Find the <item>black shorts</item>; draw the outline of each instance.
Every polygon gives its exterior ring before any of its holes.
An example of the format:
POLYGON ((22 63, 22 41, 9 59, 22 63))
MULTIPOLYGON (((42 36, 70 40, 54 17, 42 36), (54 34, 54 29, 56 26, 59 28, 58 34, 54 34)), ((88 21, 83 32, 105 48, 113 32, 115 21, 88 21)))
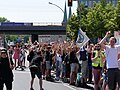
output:
POLYGON ((42 78, 42 72, 40 70, 36 71, 34 71, 30 70, 31 74, 31 77, 34 78, 35 78, 35 76, 36 74, 39 79, 42 78))

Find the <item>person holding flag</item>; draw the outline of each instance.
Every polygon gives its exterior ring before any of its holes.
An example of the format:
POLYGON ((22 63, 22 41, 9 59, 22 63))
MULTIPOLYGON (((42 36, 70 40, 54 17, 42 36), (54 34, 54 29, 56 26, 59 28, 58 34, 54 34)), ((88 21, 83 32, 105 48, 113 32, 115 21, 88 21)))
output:
POLYGON ((81 83, 82 87, 86 87, 87 83, 86 85, 87 80, 87 76, 88 66, 88 54, 86 49, 85 48, 86 43, 90 40, 89 39, 85 33, 80 29, 78 32, 77 42, 76 40, 76 42, 80 50, 77 52, 77 56, 80 57, 78 59, 79 63, 81 66, 81 74, 82 72, 81 83))

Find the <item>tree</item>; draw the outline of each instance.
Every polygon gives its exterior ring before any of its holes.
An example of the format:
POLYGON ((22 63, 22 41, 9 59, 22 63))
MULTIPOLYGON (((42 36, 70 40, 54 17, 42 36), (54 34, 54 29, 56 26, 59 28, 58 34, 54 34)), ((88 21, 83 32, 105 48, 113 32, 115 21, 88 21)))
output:
POLYGON ((105 33, 105 32, 110 31, 112 31, 116 29, 117 27, 117 25, 115 21, 115 7, 112 6, 112 4, 105 4, 102 2, 100 3, 94 3, 94 7, 90 8, 90 9, 86 16, 88 18, 82 18, 82 23, 85 28, 86 26, 86 31, 90 33, 87 33, 90 35, 88 36, 94 38, 103 37, 105 33))
MULTIPOLYGON (((101 2, 99 3, 94 3, 93 7, 88 7, 87 9, 84 5, 80 5, 80 6, 77 11, 77 15, 75 16, 73 15, 70 19, 68 23, 69 29, 75 33, 78 32, 79 28, 82 28, 83 31, 86 32, 89 38, 94 38, 103 37, 105 33, 105 32, 109 31, 113 31, 112 32, 118 28, 118 22, 120 25, 120 5, 119 3, 119 7, 118 9, 114 9, 116 8, 112 5, 114 4, 108 3, 106 3, 106 0, 101 0, 101 2), (116 14, 116 10, 118 10, 117 12, 116 14), (117 19, 116 17, 117 15, 117 19)), ((75 37, 78 35, 74 34, 76 35, 75 37)))
POLYGON ((19 35, 7 35, 6 38, 7 36, 7 40, 14 41, 16 41, 16 37, 17 39, 19 35))
POLYGON ((4 17, 0 17, 0 22, 10 22, 8 19, 4 17))
POLYGON ((80 28, 81 26, 82 28, 81 19, 82 18, 84 17, 81 17, 86 15, 88 11, 87 12, 87 8, 85 8, 85 5, 81 4, 77 10, 77 15, 73 14, 69 20, 68 21, 67 27, 67 31, 69 34, 70 38, 74 39, 75 40, 76 40, 78 32, 78 31, 80 28), (73 35, 75 36, 72 36, 73 35))
POLYGON ((116 16, 115 20, 118 26, 118 30, 120 30, 120 0, 118 0, 117 7, 116 5, 116 10, 115 14, 116 16))
POLYGON ((76 15, 74 13, 68 21, 67 27, 67 31, 69 34, 69 38, 73 39, 77 38, 75 37, 78 32, 79 26, 79 21, 76 15))

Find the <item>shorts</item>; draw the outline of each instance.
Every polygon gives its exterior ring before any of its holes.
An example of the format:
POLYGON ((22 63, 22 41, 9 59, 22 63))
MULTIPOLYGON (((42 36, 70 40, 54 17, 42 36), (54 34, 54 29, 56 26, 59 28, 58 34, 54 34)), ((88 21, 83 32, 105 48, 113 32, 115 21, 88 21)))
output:
POLYGON ((116 87, 116 82, 118 82, 119 89, 120 87, 120 70, 117 68, 109 68, 107 73, 108 75, 108 86, 110 90, 114 90, 116 87))
POLYGON ((35 78, 35 76, 36 74, 39 79, 42 78, 42 73, 39 69, 39 71, 32 71, 31 69, 30 73, 31 71, 31 77, 34 78, 35 78))
POLYGON ((48 69, 46 70, 51 69, 50 61, 46 61, 46 69, 48 69))
POLYGON ((82 61, 81 66, 81 71, 82 77, 87 77, 88 67, 88 61, 86 60, 87 61, 82 61))
POLYGON ((70 64, 71 68, 71 72, 77 72, 78 71, 78 67, 79 67, 77 63, 72 63, 70 64))

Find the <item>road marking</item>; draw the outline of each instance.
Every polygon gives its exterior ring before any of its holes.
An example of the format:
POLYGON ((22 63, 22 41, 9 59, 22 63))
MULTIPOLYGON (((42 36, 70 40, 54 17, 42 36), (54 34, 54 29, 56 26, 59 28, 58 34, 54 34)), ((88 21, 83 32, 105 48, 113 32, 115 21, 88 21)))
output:
POLYGON ((73 90, 77 90, 76 89, 71 87, 71 86, 68 85, 63 83, 63 85, 73 90))

